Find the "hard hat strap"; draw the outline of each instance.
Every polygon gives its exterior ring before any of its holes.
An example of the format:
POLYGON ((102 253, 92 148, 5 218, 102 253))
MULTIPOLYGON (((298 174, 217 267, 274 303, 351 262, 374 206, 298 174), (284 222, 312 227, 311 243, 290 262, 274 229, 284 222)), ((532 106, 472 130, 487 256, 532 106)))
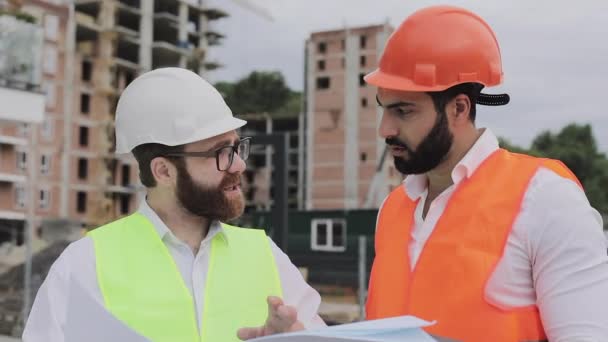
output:
POLYGON ((488 94, 480 93, 476 101, 477 104, 489 106, 499 106, 508 104, 510 101, 510 96, 507 94, 488 94))

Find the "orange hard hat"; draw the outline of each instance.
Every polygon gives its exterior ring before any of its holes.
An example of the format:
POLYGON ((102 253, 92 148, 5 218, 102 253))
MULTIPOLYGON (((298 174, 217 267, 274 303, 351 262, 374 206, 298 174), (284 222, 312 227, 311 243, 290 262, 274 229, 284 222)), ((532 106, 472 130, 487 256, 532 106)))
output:
POLYGON ((367 83, 383 88, 406 91, 441 91, 458 84, 471 82, 483 84, 485 86, 494 86, 500 84, 503 78, 500 50, 494 33, 487 23, 477 15, 467 10, 451 6, 432 6, 417 11, 407 18, 390 37, 380 60, 379 68, 365 77, 367 83))

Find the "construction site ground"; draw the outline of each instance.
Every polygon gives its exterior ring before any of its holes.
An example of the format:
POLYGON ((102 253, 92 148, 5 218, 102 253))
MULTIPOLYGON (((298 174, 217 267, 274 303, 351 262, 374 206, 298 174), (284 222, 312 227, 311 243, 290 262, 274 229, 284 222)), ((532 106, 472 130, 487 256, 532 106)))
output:
POLYGON ((334 286, 311 285, 321 294, 322 300, 319 310, 319 314, 328 325, 334 325, 354 322, 360 320, 360 309, 357 292, 353 289, 344 287, 334 286))

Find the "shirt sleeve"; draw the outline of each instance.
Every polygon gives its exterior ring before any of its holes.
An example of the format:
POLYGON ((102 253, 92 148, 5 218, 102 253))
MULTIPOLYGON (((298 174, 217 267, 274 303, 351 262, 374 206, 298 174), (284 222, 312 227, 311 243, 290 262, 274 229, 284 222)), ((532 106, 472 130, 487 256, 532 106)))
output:
POLYGON ((533 192, 534 199, 531 203, 531 212, 536 213, 539 221, 529 231, 529 250, 537 301, 543 324, 549 340, 553 342, 580 341, 608 341, 608 265, 607 244, 602 229, 602 219, 598 212, 591 207, 582 189, 572 181, 555 175, 538 186, 533 192))
POLYGON ((283 299, 286 304, 295 307, 297 311, 299 321, 304 325, 306 329, 312 329, 327 326, 318 314, 319 306, 320 308, 321 298, 318 292, 306 283, 300 272, 290 260, 288 256, 276 246, 276 244, 269 238, 271 247, 279 273, 283 291, 283 299))
POLYGON ((69 267, 66 256, 70 247, 68 247, 52 265, 46 278, 39 289, 36 296, 26 324, 22 338, 24 342, 64 341, 63 327, 65 322, 67 297, 68 293, 69 267))

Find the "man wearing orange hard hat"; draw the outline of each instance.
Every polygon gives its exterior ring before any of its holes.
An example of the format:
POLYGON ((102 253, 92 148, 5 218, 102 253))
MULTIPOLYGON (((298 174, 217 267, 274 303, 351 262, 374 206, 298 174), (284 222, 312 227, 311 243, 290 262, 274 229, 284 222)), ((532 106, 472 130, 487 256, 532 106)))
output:
POLYGON ((494 32, 484 20, 468 10, 449 6, 433 6, 417 11, 405 20, 390 37, 377 70, 364 77, 367 83, 378 87, 377 102, 383 109, 379 132, 393 154, 396 168, 408 177, 386 199, 379 212, 375 240, 376 254, 371 274, 367 304, 367 319, 373 319, 404 315, 413 315, 438 322, 426 330, 441 341, 608 341, 608 260, 601 216, 588 202, 583 188, 573 173, 562 162, 511 153, 500 148, 496 136, 488 129, 479 129, 475 127, 476 105, 506 105, 509 101, 508 95, 481 94, 482 88, 499 85, 503 79, 500 50, 494 32))

